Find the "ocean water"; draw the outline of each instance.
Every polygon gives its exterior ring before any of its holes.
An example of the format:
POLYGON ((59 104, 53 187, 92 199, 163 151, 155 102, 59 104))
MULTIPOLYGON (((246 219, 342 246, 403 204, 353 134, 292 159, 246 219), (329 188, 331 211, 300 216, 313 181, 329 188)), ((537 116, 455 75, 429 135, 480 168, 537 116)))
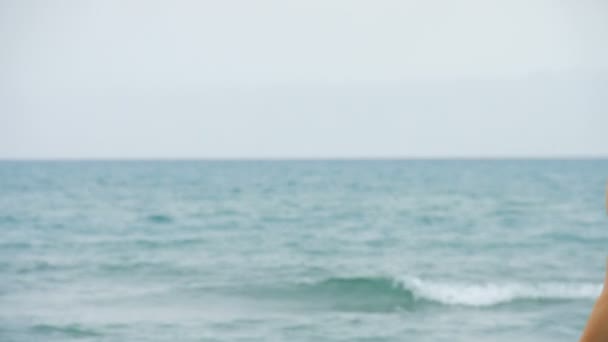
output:
POLYGON ((437 160, 341 161, 126 161, 0 162, 0 341, 526 341, 576 341, 601 287, 608 248, 608 223, 604 207, 604 192, 608 171, 608 160, 437 160))

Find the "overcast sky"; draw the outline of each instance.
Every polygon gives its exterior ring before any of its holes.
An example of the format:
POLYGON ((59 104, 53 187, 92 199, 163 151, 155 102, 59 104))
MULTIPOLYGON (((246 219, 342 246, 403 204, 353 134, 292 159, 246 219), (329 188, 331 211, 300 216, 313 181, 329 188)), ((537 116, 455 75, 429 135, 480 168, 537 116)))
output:
POLYGON ((511 1, 463 0, 459 1, 253 0, 231 1, 56 1, 0 0, 0 158, 182 158, 375 157, 608 156, 608 1, 511 1))

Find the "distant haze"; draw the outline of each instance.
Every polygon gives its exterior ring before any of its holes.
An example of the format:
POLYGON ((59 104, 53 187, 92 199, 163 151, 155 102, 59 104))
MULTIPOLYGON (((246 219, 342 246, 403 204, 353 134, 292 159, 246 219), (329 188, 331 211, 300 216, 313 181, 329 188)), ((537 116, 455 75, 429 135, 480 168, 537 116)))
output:
POLYGON ((384 157, 565 157, 608 156, 608 1, 360 1, 353 0, 261 1, 14 1, 0 0, 0 158, 279 158, 384 157))

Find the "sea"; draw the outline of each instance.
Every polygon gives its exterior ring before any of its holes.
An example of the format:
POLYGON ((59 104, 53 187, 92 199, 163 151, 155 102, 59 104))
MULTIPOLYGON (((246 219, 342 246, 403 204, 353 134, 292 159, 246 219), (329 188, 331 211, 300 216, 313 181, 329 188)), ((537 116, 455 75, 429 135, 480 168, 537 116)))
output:
POLYGON ((451 341, 577 341, 602 285, 608 248, 608 220, 604 203, 608 168, 607 159, 553 160, 514 159, 448 160, 134 160, 0 161, 0 341, 451 341))

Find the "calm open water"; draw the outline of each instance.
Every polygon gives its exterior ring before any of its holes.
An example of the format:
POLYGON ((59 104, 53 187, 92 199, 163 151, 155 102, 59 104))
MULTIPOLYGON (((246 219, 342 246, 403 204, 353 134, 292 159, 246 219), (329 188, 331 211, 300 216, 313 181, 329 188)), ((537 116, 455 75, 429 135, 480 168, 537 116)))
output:
POLYGON ((595 298, 601 291, 605 258, 608 254, 608 223, 604 208, 604 192, 608 171, 608 160, 387 161, 290 161, 0 162, 0 341, 535 341, 576 341, 595 298))

